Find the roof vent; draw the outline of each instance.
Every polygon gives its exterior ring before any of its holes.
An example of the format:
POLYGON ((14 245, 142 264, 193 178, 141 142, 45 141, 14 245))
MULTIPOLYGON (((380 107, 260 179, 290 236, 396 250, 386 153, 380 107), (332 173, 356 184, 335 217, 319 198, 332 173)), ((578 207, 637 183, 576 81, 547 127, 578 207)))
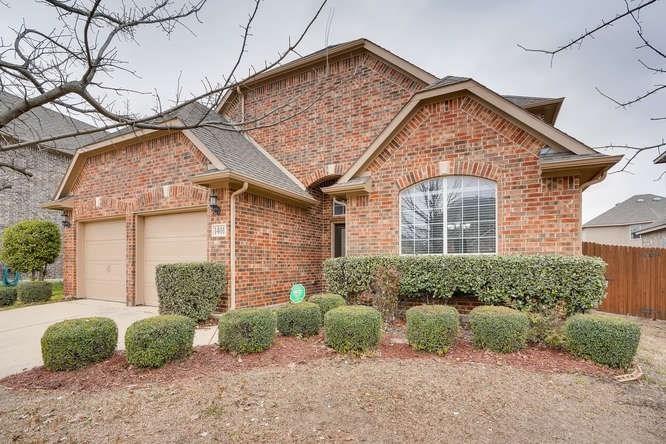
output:
POLYGON ((643 198, 639 198, 635 201, 639 202, 643 202, 646 200, 643 198))
POLYGON ((662 197, 658 196, 656 196, 651 199, 654 201, 658 201, 662 200, 662 197))

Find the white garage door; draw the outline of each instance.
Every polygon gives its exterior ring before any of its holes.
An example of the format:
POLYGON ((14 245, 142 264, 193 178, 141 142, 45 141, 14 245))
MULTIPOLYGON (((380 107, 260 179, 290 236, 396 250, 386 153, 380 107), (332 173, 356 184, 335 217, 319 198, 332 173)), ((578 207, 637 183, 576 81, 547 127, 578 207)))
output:
POLYGON ((155 267, 160 264, 188 262, 198 262, 207 260, 207 218, 205 212, 192 212, 145 217, 143 228, 143 278, 142 291, 144 304, 156 306, 159 304, 155 282, 155 267))
POLYGON ((126 229, 124 220, 112 220, 110 221, 90 222, 82 225, 81 239, 80 280, 81 288, 79 292, 79 297, 98 299, 121 302, 126 302, 126 229))

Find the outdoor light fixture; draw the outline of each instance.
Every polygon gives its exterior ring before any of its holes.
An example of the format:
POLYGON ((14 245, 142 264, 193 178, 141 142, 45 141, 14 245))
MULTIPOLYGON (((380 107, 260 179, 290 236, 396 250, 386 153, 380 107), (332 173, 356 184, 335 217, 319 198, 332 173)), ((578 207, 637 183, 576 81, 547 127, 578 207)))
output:
POLYGON ((215 192, 211 192, 209 199, 209 206, 212 211, 217 215, 219 215, 221 211, 220 207, 218 205, 218 198, 216 193, 215 192))
POLYGON ((68 228, 72 226, 71 225, 69 215, 68 213, 63 212, 62 215, 62 225, 64 228, 68 228))

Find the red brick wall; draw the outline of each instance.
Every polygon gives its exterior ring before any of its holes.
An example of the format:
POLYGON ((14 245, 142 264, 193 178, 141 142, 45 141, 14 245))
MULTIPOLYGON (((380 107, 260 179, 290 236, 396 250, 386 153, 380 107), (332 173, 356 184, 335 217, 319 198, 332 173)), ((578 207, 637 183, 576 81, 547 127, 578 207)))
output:
POLYGON ((413 114, 405 126, 367 168, 372 178, 372 190, 369 196, 354 197, 349 200, 347 211, 348 255, 380 254, 397 254, 399 242, 399 191, 421 180, 447 174, 475 175, 497 181, 498 223, 498 253, 548 253, 581 254, 581 246, 579 237, 580 227, 581 195, 579 177, 542 178, 539 164, 538 151, 544 144, 470 96, 464 96, 423 105, 413 114))
MULTIPOLYGON (((304 112, 278 125, 254 130, 249 134, 307 186, 327 176, 343 174, 416 91, 425 86, 423 82, 403 73, 365 50, 360 50, 331 58, 327 66, 325 62, 244 89, 245 121, 251 121, 265 115, 273 110, 279 109, 256 124, 263 125, 282 120, 307 108, 304 112)), ((234 93, 222 111, 234 121, 241 120, 239 99, 234 93)))
POLYGON ((305 208, 301 208, 247 192, 237 197, 236 240, 237 271, 236 292, 237 307, 275 304, 288 301, 289 291, 292 285, 297 282, 304 285, 308 294, 320 291, 322 283, 322 238, 323 222, 321 205, 305 208))

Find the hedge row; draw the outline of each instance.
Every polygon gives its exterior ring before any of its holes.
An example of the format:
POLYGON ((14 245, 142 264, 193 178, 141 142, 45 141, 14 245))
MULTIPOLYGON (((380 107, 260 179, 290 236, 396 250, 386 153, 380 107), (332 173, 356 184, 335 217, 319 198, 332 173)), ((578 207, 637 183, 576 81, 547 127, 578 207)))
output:
POLYGON ((0 286, 0 307, 13 305, 17 299, 17 291, 16 287, 0 286))
POLYGON ((194 263, 164 264, 156 266, 156 284, 159 301, 159 314, 173 314, 187 316, 196 321, 202 321, 208 319, 219 303, 226 286, 225 268, 223 264, 206 262, 194 263))
POLYGON ((24 303, 47 302, 51 297, 53 292, 51 283, 46 281, 26 281, 20 283, 17 288, 17 296, 18 300, 24 303))
POLYGON ((325 278, 330 291, 342 295, 348 300, 353 300, 363 293, 370 290, 373 276, 378 266, 394 267, 400 274, 400 296, 405 299, 427 295, 445 301, 455 294, 475 295, 485 305, 504 305, 519 309, 538 311, 553 308, 561 302, 569 315, 598 306, 604 298, 606 286, 604 274, 606 265, 600 258, 582 256, 534 255, 444 255, 440 256, 383 256, 345 257, 326 260, 324 266, 325 278))

